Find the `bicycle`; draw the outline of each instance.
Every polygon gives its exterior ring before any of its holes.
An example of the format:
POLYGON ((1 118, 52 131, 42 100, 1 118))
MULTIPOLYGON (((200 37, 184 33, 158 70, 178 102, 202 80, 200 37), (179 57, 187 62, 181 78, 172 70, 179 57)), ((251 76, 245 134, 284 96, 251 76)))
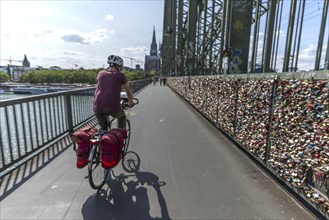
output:
MULTIPOLYGON (((107 177, 109 173, 109 170, 105 169, 101 166, 101 153, 102 155, 100 142, 102 135, 109 131, 106 130, 99 130, 95 135, 90 141, 90 151, 88 161, 88 177, 90 186, 94 189, 100 190, 106 182, 107 177)), ((122 150, 121 161, 123 164, 123 160, 127 153, 130 141, 130 135, 131 131, 130 124, 130 120, 128 119, 129 113, 126 116, 126 126, 125 128, 127 132, 127 136, 124 141, 124 145, 122 150)), ((128 99, 124 97, 121 97, 121 106, 125 109, 129 108, 128 99)), ((112 128, 112 123, 116 118, 109 119, 110 117, 108 116, 108 121, 107 125, 109 130, 112 128)), ((139 102, 138 98, 133 98, 134 104, 136 106, 139 102)))

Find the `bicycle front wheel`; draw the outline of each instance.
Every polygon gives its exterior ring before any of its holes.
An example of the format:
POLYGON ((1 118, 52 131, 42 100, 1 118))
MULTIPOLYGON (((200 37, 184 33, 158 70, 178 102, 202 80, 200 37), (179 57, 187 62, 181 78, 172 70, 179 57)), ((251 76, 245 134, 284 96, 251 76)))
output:
POLYGON ((91 152, 89 156, 88 167, 88 177, 90 185, 93 189, 101 189, 103 185, 104 185, 109 172, 109 170, 105 170, 101 165, 101 149, 100 144, 96 144, 92 146, 92 148, 91 152))
POLYGON ((125 138, 124 145, 122 152, 122 157, 124 157, 128 150, 129 145, 130 141, 130 132, 131 134, 130 120, 128 119, 126 119, 126 126, 125 128, 127 133, 127 137, 125 138))

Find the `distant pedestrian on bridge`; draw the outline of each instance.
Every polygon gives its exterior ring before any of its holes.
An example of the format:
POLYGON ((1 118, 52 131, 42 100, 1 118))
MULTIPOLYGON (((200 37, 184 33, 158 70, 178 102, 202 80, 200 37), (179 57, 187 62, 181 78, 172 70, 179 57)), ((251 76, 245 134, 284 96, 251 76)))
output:
POLYGON ((228 74, 229 72, 230 66, 232 59, 232 51, 231 47, 228 47, 228 48, 224 50, 222 54, 223 66, 224 66, 223 69, 223 73, 224 73, 228 74))
POLYGON ((109 66, 108 68, 99 72, 97 76, 97 82, 96 89, 94 94, 93 107, 94 112, 101 129, 107 130, 107 115, 111 116, 118 119, 118 128, 125 128, 126 115, 120 104, 121 97, 120 96, 123 87, 127 94, 129 107, 133 107, 133 96, 130 89, 127 79, 125 75, 122 71, 123 64, 123 60, 121 57, 114 55, 110 55, 108 58, 108 62, 109 66))
POLYGON ((166 86, 166 77, 163 77, 163 86, 166 86))

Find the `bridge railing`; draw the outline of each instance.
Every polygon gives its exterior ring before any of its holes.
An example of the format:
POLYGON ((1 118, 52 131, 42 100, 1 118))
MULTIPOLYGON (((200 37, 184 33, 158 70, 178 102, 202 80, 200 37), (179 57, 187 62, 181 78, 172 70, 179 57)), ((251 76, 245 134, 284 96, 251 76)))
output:
POLYGON ((329 71, 324 71, 299 74, 301 73, 296 73, 256 75, 245 74, 241 75, 190 77, 168 78, 168 85, 186 100, 218 128, 226 134, 250 155, 262 164, 290 187, 309 201, 323 213, 328 213, 329 209, 329 85, 329 71))
MULTIPOLYGON (((90 88, 77 89, 59 92, 50 93, 15 99, 0 101, 0 113, 1 117, 0 126, 1 131, 0 154, 0 174, 7 169, 45 147, 51 143, 66 136, 78 127, 94 118, 94 114, 92 105, 93 101, 94 87, 90 88)), ((133 94, 148 84, 149 80, 130 81, 130 86, 133 94)))

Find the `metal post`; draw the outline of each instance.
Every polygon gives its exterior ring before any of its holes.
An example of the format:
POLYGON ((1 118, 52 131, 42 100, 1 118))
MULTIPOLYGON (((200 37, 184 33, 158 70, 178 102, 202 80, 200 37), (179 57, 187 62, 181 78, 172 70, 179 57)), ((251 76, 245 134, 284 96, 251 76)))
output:
POLYGON ((225 1, 222 4, 222 14, 220 30, 221 32, 220 50, 219 57, 219 71, 220 73, 223 68, 223 59, 222 54, 224 50, 224 39, 225 35, 226 17, 226 10, 225 10, 227 6, 227 0, 223 0, 225 1))
MULTIPOLYGON (((226 16, 225 18, 226 22, 225 35, 225 49, 229 49, 227 48, 231 47, 231 40, 230 38, 231 34, 231 30, 232 12, 232 0, 227 0, 226 9, 225 7, 226 12, 226 16)), ((227 75, 228 74, 230 73, 230 60, 231 62, 230 56, 228 59, 227 70, 225 71, 227 75)))
POLYGON ((176 71, 176 52, 175 54, 176 48, 176 32, 177 34, 176 26, 177 28, 176 21, 176 10, 177 0, 171 0, 171 12, 170 10, 171 21, 172 33, 170 36, 170 54, 171 61, 170 59, 170 72, 176 71))
MULTIPOLYGON (((7 146, 9 149, 10 153, 9 157, 10 155, 10 163, 13 162, 14 158, 13 157, 13 148, 12 144, 13 145, 12 141, 8 141, 8 146, 7 146)), ((9 117, 9 112, 8 107, 5 107, 5 113, 6 123, 6 127, 9 131, 10 128, 9 117)), ((8 140, 13 140, 14 138, 12 132, 7 132, 7 136, 8 140)))
POLYGON ((235 103, 234 107, 235 105, 234 112, 234 122, 233 126, 234 132, 233 130, 234 134, 234 138, 236 139, 237 135, 236 131, 237 129, 237 123, 238 105, 239 91, 240 81, 242 81, 238 79, 237 81, 236 79, 235 86, 235 93, 236 91, 235 98, 235 103))
POLYGON ((259 4, 260 6, 259 0, 257 0, 256 5, 255 24, 254 24, 253 41, 252 48, 251 59, 250 72, 255 72, 255 58, 257 47, 256 48, 257 38, 258 31, 259 19, 259 4))
POLYGON ((325 68, 323 69, 329 70, 329 38, 328 36, 327 48, 325 60, 325 68))
MULTIPOLYGON (((291 58, 292 62, 291 67, 291 71, 294 72, 297 70, 294 67, 294 63, 293 65, 295 58, 295 53, 297 41, 297 34, 299 33, 298 29, 299 31, 299 21, 301 8, 302 2, 299 2, 298 12, 297 17, 296 25, 296 29, 293 48, 291 54, 291 58)), ((297 54, 296 55, 297 57, 297 54)))
POLYGON ((291 49, 291 45, 293 34, 294 24, 296 8, 296 0, 292 0, 291 2, 290 11, 289 21, 287 34, 286 43, 285 53, 284 57, 283 70, 281 71, 285 72, 288 72, 290 57, 291 49))
POLYGON ((66 107, 67 121, 67 125, 69 133, 73 132, 74 131, 73 122, 72 106, 71 103, 71 97, 70 95, 66 95, 65 97, 66 107))
POLYGON ((271 101, 270 105, 269 110, 268 132, 266 136, 266 141, 265 158, 265 164, 267 164, 267 162, 270 158, 270 150, 271 142, 270 137, 272 132, 273 126, 273 116, 275 101, 276 94, 278 82, 278 78, 275 78, 275 79, 272 86, 271 101))
MULTIPOLYGON (((260 22, 260 18, 258 18, 257 23, 258 21, 258 25, 256 33, 257 33, 256 36, 256 41, 255 39, 256 45, 254 52, 255 53, 253 61, 254 63, 253 69, 254 67, 253 72, 257 71, 256 70, 257 59, 258 53, 258 42, 259 38, 260 24, 259 26, 260 22)), ((260 8, 259 9, 260 11, 260 8)))
POLYGON ((271 72, 270 66, 270 62, 272 51, 273 41, 274 23, 276 11, 277 0, 272 0, 270 3, 269 15, 269 19, 268 19, 266 36, 265 47, 264 67, 264 71, 262 72, 271 72))
POLYGON ((199 0, 190 0, 189 2, 188 21, 188 32, 187 41, 188 39, 187 46, 187 67, 188 75, 190 78, 190 76, 195 74, 195 49, 196 37, 197 11, 199 0))
POLYGON ((305 9, 306 0, 303 0, 302 12, 301 17, 300 27, 298 41, 296 53, 295 65, 294 66, 295 71, 297 71, 298 60, 299 54, 300 45, 302 33, 303 22, 305 9))
MULTIPOLYGON (((274 56, 275 52, 277 38, 278 36, 277 31, 278 21, 277 17, 278 19, 279 10, 280 12, 280 7, 277 7, 276 12, 274 26, 275 26, 274 29, 274 33, 272 46, 271 57, 270 69, 275 72, 275 69, 273 67, 273 62, 275 58, 274 56)), ((276 4, 279 6, 280 6, 279 2, 281 1, 279 0, 277 1, 280 1, 276 4)))
POLYGON ((184 48, 183 41, 183 0, 179 0, 178 3, 178 17, 177 38, 178 42, 177 47, 177 54, 176 58, 177 70, 176 75, 178 76, 182 76, 183 74, 183 46, 184 48))
MULTIPOLYGON (((200 70, 201 63, 204 58, 201 53, 202 47, 201 49, 202 43, 201 36, 203 35, 201 34, 202 28, 202 24, 201 19, 202 7, 199 7, 199 9, 197 13, 197 29, 196 34, 195 59, 196 61, 195 66, 197 74, 198 75, 200 75, 200 70)), ((201 71, 201 75, 203 74, 201 71)), ((202 69, 203 67, 203 66, 201 67, 202 69)))
POLYGON ((170 34, 172 30, 170 26, 170 10, 171 0, 165 0, 164 3, 164 11, 163 30, 163 34, 162 53, 161 52, 162 60, 162 74, 163 74, 167 75, 170 70, 170 52, 169 48, 170 42, 170 34))
POLYGON ((279 5, 280 10, 279 21, 279 25, 277 30, 279 30, 277 34, 278 36, 277 35, 277 40, 276 45, 274 58, 273 62, 273 66, 272 64, 274 70, 276 71, 277 56, 279 43, 280 39, 280 33, 282 18, 283 4, 283 0, 282 0, 280 6, 279 5))
POLYGON ((207 15, 208 5, 208 1, 205 1, 204 4, 204 8, 203 12, 204 16, 203 21, 203 31, 202 48, 201 65, 201 69, 202 75, 205 75, 205 68, 206 52, 206 43, 207 27, 207 15))
POLYGON ((227 0, 227 5, 226 3, 227 8, 225 8, 226 12, 226 20, 225 37, 225 49, 229 47, 230 45, 230 36, 231 28, 232 12, 232 0, 227 0))
POLYGON ((265 29, 265 33, 263 37, 263 43, 264 41, 263 45, 261 59, 261 69, 263 73, 264 71, 265 59, 264 61, 265 56, 266 40, 267 35, 266 34, 268 30, 268 26, 269 14, 269 4, 271 3, 267 2, 267 11, 266 16, 265 29))
MULTIPOLYGON (((315 70, 319 70, 320 63, 321 57, 322 48, 324 35, 325 31, 326 20, 328 11, 328 0, 325 0, 324 2, 324 6, 322 16, 321 26, 320 31, 318 44, 316 57, 315 62, 315 70)), ((328 48, 328 45, 327 46, 328 48)))
MULTIPOLYGON (((212 39, 214 38, 215 18, 215 1, 213 1, 212 8, 212 12, 211 27, 210 34, 211 34, 210 38, 212 39)), ((209 70, 212 72, 210 73, 214 72, 212 71, 214 61, 213 63, 213 44, 212 42, 209 46, 209 52, 210 50, 209 57, 209 70)))

